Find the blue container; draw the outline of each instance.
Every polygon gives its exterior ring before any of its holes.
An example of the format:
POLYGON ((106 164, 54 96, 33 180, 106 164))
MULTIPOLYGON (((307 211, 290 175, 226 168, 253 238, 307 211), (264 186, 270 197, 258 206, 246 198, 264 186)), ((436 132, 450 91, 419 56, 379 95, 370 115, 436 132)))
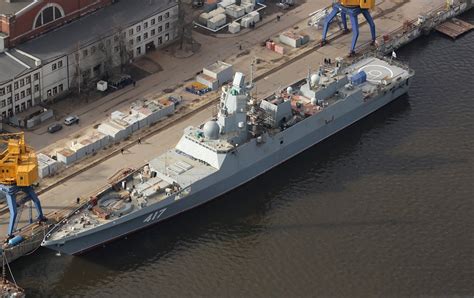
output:
POLYGON ((12 238, 8 241, 9 246, 13 246, 17 245, 23 241, 25 239, 20 235, 18 235, 12 238))
POLYGON ((367 75, 364 71, 360 71, 360 72, 352 76, 350 80, 353 85, 359 85, 367 81, 367 75))

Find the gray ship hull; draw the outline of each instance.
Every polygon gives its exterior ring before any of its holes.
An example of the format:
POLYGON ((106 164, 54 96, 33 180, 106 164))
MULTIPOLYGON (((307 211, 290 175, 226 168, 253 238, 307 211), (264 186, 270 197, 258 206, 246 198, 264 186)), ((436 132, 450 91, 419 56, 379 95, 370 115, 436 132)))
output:
POLYGON ((219 171, 194 184, 189 195, 180 199, 171 196, 162 201, 149 206, 139 211, 106 224, 96 229, 60 240, 45 240, 42 245, 61 252, 72 255, 79 254, 108 242, 157 223, 205 203, 222 195, 253 179, 307 149, 381 108, 407 92, 409 88, 409 82, 397 87, 383 95, 366 102, 362 99, 343 110, 337 110, 333 113, 330 108, 317 117, 310 117, 290 128, 267 138, 267 143, 262 145, 256 145, 255 141, 237 148, 235 155, 235 166, 230 172, 228 166, 226 171, 219 171), (247 160, 248 152, 254 152, 260 147, 265 154, 261 154, 259 159, 247 160))

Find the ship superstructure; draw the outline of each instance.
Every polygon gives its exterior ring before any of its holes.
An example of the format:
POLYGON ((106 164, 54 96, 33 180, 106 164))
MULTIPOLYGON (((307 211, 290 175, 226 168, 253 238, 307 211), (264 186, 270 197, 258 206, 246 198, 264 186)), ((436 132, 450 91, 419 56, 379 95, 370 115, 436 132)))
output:
POLYGON ((218 115, 201 126, 186 128, 176 147, 153 159, 145 166, 129 174, 70 215, 51 230, 46 236, 42 245, 68 254, 77 254, 205 203, 243 184, 373 112, 407 92, 414 72, 403 65, 389 59, 372 57, 364 57, 348 65, 340 58, 334 64, 322 64, 317 71, 264 99, 254 99, 250 94, 251 84, 247 84, 243 73, 236 73, 232 84, 223 88, 218 108, 218 115))

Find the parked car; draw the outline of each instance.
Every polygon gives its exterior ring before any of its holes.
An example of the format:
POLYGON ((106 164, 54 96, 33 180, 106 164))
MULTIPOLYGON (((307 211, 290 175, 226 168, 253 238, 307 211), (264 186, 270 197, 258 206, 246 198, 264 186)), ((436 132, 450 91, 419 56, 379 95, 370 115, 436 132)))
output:
POLYGON ((108 83, 108 87, 115 90, 123 88, 128 85, 134 83, 134 81, 131 76, 126 74, 122 74, 122 75, 115 76, 111 78, 107 81, 108 83))
POLYGON ((79 123, 79 119, 78 116, 69 116, 65 118, 64 123, 65 125, 69 126, 74 124, 78 124, 79 123))
POLYGON ((54 133, 62 129, 64 127, 59 123, 55 123, 51 125, 48 128, 48 132, 50 133, 54 133))

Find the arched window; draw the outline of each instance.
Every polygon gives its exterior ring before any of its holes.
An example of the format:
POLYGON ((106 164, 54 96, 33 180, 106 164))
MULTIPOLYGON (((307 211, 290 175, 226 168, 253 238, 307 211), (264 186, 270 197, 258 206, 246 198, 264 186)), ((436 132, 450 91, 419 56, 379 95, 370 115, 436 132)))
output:
POLYGON ((36 16, 34 24, 33 29, 40 27, 56 20, 60 18, 64 17, 64 10, 58 5, 54 3, 50 3, 46 5, 45 5, 40 12, 36 16))

